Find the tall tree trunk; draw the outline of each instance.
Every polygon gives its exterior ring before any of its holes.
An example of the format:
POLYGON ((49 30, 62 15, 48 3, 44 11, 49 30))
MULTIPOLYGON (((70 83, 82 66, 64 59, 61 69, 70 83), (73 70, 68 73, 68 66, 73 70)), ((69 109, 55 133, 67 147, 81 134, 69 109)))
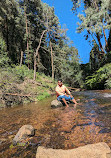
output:
POLYGON ((105 46, 107 51, 108 49, 108 40, 107 42, 105 31, 103 27, 104 38, 105 36, 105 41, 106 45, 105 46))
MULTIPOLYGON (((105 53, 103 49, 102 45, 100 41, 100 37, 97 33, 97 38, 102 52, 104 54, 105 53)), ((97 0, 94 0, 92 2, 94 1, 94 5, 97 11, 99 12, 99 9, 97 0)), ((107 49, 108 43, 106 37, 105 31, 103 27, 103 32, 105 39, 106 47, 107 49)))
POLYGON ((111 49, 111 28, 110 30, 108 40, 108 50, 110 53, 111 49))
POLYGON ((38 51, 38 64, 40 61, 40 55, 38 51))
POLYGON ((9 40, 8 36, 9 34, 8 27, 8 21, 6 16, 5 30, 6 28, 6 41, 7 47, 7 51, 9 51, 9 41, 8 38, 9 40))
POLYGON ((47 30, 44 30, 42 33, 41 37, 40 38, 39 44, 36 50, 34 58, 34 64, 35 62, 34 67, 34 78, 33 78, 35 81, 36 77, 36 71, 37 63, 36 59, 38 55, 38 52, 40 48, 43 36, 47 30))
POLYGON ((36 59, 36 53, 34 51, 34 77, 33 79, 35 82, 36 78, 36 68, 37 64, 36 59))
POLYGON ((96 32, 96 36, 99 43, 100 48, 103 54, 104 54, 104 51, 101 43, 99 34, 97 33, 96 32))
POLYGON ((21 55, 20 64, 21 67, 23 60, 23 51, 21 51, 21 55))
POLYGON ((38 52, 40 48, 42 39, 44 34, 47 30, 44 30, 42 33, 41 37, 40 38, 39 44, 36 50, 36 58, 38 56, 38 52))
POLYGON ((29 67, 29 45, 28 32, 28 25, 26 12, 26 7, 25 9, 25 18, 26 26, 26 30, 27 42, 27 53, 28 65, 28 69, 29 67))
POLYGON ((52 72, 52 80, 54 80, 54 67, 53 62, 53 58, 52 45, 50 40, 50 42, 51 54, 51 60, 52 72))

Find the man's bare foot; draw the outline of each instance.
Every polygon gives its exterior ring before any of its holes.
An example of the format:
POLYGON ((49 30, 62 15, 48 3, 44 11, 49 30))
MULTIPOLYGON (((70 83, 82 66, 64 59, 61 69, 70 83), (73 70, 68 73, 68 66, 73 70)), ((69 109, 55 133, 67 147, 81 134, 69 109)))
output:
POLYGON ((74 108, 76 108, 77 104, 74 104, 74 108))

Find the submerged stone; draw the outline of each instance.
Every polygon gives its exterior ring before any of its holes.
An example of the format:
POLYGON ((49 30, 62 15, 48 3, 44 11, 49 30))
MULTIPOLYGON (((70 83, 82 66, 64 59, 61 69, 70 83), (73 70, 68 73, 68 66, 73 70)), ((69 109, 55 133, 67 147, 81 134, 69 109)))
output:
POLYGON ((33 136, 35 133, 35 129, 30 125, 25 125, 21 127, 18 132, 14 138, 12 142, 14 144, 12 145, 16 145, 22 143, 23 143, 28 136, 33 136))

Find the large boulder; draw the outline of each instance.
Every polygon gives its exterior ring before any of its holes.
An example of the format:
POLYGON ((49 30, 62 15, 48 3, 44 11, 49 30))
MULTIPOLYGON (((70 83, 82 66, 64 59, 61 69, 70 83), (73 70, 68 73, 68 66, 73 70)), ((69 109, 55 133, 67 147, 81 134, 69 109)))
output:
POLYGON ((41 146, 38 147, 37 151, 36 158, 111 158, 111 151, 109 147, 106 143, 102 142, 95 144, 91 144, 76 148, 76 149, 65 150, 59 149, 50 149, 52 148, 47 149, 41 146))
POLYGON ((54 108, 63 106, 62 102, 61 102, 57 100, 53 100, 51 103, 51 107, 53 107, 54 108))
POLYGON ((35 129, 30 125, 23 125, 19 130, 15 137, 14 136, 13 142, 12 140, 13 145, 17 145, 17 143, 21 143, 25 141, 27 137, 33 136, 35 133, 35 129))

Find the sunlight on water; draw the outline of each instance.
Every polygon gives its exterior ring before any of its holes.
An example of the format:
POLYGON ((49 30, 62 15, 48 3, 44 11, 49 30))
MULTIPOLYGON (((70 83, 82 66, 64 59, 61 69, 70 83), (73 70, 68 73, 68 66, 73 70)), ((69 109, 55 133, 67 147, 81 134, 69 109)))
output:
POLYGON ((70 108, 60 107, 62 108, 52 109, 50 106, 51 101, 57 97, 53 96, 37 103, 31 103, 26 105, 22 105, 11 108, 4 109, 0 111, 0 136, 1 134, 0 143, 0 153, 1 151, 0 157, 30 157, 35 158, 36 151, 38 146, 41 145, 47 147, 58 149, 70 149, 74 148, 88 144, 100 142, 106 142, 111 148, 111 122, 110 124, 111 116, 111 98, 102 97, 107 94, 111 96, 110 92, 107 93, 103 91, 87 91, 83 92, 74 92, 73 94, 76 100, 77 99, 81 98, 79 103, 75 109, 71 103, 70 108), (35 136, 30 138, 27 145, 23 147, 16 146, 11 149, 11 144, 13 139, 20 127, 26 124, 30 124, 36 129, 35 136))
POLYGON ((111 94, 107 93, 106 94, 105 92, 104 97, 111 97, 111 94))

